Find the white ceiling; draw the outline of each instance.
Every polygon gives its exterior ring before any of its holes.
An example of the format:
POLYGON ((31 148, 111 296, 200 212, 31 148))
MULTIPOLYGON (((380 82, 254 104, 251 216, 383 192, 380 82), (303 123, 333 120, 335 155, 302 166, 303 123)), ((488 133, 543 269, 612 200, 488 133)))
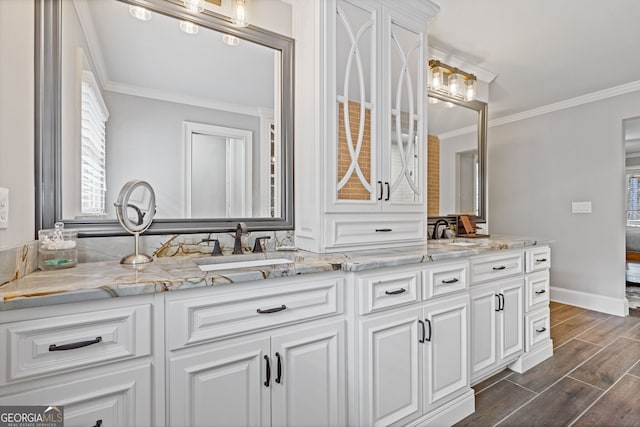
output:
POLYGON ((434 0, 442 9, 432 21, 429 30, 429 44, 467 62, 497 74, 497 78, 490 84, 489 103, 489 118, 495 119, 541 107, 558 102, 640 80, 640 0, 613 0, 607 1, 583 0, 434 0))

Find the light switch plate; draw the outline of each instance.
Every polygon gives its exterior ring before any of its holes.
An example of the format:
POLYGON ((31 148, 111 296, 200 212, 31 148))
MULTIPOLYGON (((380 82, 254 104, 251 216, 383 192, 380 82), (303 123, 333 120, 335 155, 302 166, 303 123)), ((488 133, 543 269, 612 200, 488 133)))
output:
POLYGON ((586 201, 582 202, 572 202, 572 213, 592 213, 592 206, 591 201, 586 201))
POLYGON ((8 229, 9 209, 9 188, 0 188, 0 229, 8 229))

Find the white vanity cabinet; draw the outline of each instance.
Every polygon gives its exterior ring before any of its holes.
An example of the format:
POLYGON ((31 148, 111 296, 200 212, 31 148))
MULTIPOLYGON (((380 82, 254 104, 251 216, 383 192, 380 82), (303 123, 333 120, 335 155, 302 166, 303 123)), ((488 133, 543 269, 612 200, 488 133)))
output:
POLYGON ((345 321, 343 317, 344 283, 340 275, 331 274, 313 277, 277 279, 258 283, 234 284, 211 289, 182 292, 167 296, 168 323, 168 400, 167 405, 169 426, 225 426, 234 425, 257 426, 312 425, 337 426, 346 424, 345 321))
POLYGON ((472 279, 470 292, 471 304, 471 382, 477 382, 518 358, 524 350, 523 271, 523 254, 521 250, 491 255, 474 257, 471 260, 472 279))
POLYGON ((525 349, 528 357, 520 359, 509 367, 516 372, 523 372, 553 354, 553 344, 551 339, 550 312, 549 306, 550 298, 550 285, 551 251, 549 246, 536 246, 525 250, 525 272, 524 278, 525 286, 525 303, 524 307, 525 315, 525 349))
POLYGON ((156 358, 155 354, 162 350, 162 339, 154 345, 152 338, 155 306, 153 296, 142 296, 28 309, 4 312, 2 318, 4 323, 0 324, 0 341, 6 344, 6 357, 2 358, 0 370, 0 405, 63 405, 65 426, 103 426, 164 425, 163 414, 153 410, 164 403, 163 358, 156 358))
POLYGON ((379 246, 380 243, 395 245, 424 241, 426 226, 425 184, 426 154, 426 102, 427 22, 439 10, 431 1, 351 0, 296 0, 293 7, 296 47, 296 141, 304 141, 305 150, 296 150, 297 245, 305 249, 320 252, 379 246))
POLYGON ((354 368, 357 373, 358 393, 358 412, 351 414, 351 424, 372 426, 403 425, 413 423, 454 423, 473 411, 473 394, 469 386, 468 358, 469 320, 469 299, 465 292, 445 297, 423 301, 421 295, 421 281, 426 269, 410 267, 379 270, 357 275, 360 308, 366 308, 356 320, 357 324, 358 359, 354 368), (387 302, 376 307, 366 303, 371 299, 371 289, 379 288, 389 284, 388 289, 378 295, 387 302), (412 294, 414 283, 417 287, 418 300, 406 296, 412 294), (441 409, 450 403, 448 410, 441 409), (391 280, 395 274, 398 280, 391 280))

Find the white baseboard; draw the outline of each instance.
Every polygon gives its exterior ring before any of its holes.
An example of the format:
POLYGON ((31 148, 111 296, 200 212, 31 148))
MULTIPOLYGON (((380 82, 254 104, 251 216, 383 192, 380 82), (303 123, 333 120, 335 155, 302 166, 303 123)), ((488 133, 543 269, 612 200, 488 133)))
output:
POLYGON ((545 360, 553 356, 553 344, 551 338, 545 342, 531 350, 525 353, 518 359, 509 366, 509 369, 518 373, 523 373, 545 360))
POLYGON ((464 394, 429 413, 429 414, 410 423, 407 427, 415 427, 432 426, 436 427, 443 426, 450 426, 460 421, 475 412, 475 401, 473 389, 469 388, 464 394))
POLYGON ((551 287, 551 300, 588 309, 618 316, 627 316, 629 313, 629 301, 625 298, 616 298, 572 290, 564 288, 551 287))

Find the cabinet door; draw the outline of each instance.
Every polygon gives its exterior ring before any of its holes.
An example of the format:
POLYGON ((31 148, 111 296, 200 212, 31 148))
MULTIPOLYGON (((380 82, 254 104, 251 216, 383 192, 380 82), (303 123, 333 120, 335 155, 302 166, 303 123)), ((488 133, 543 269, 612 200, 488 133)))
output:
POLYGON ((106 375, 92 377, 89 373, 85 379, 68 381, 63 379, 56 385, 49 387, 45 386, 29 392, 6 396, 0 398, 0 405, 51 405, 64 406, 64 423, 65 427, 114 426, 126 427, 133 426, 149 426, 153 424, 151 399, 153 395, 151 387, 151 364, 131 369, 115 371, 106 375))
POLYGON ((224 343, 206 346, 171 359, 169 363, 169 424, 173 426, 218 426, 222 427, 235 426, 268 426, 270 422, 270 391, 273 384, 272 380, 267 384, 266 357, 273 362, 269 357, 269 337, 254 341, 237 344, 224 343))
POLYGON ((497 348, 496 335, 496 314, 498 297, 495 285, 472 287, 470 292, 471 302, 471 319, 470 323, 471 345, 471 370, 472 376, 476 373, 496 363, 497 359, 496 348, 497 348))
POLYGON ((339 0, 327 4, 335 4, 335 11, 327 23, 328 45, 330 54, 335 53, 335 75, 329 74, 328 85, 335 84, 335 102, 327 106, 328 123, 335 124, 335 130, 327 129, 336 136, 327 140, 327 149, 331 160, 328 165, 330 181, 328 207, 334 211, 361 211, 363 207, 377 205, 383 189, 376 167, 378 103, 378 57, 378 16, 375 3, 356 0, 339 0))
POLYGON ((423 377, 424 389, 424 405, 426 410, 434 407, 448 398, 454 397, 456 392, 469 387, 468 356, 468 321, 469 301, 467 295, 462 295, 426 305, 424 309, 424 317, 427 327, 427 334, 424 347, 424 364, 426 371, 423 377))
POLYGON ((413 308, 384 315, 372 316, 360 322, 360 333, 361 351, 359 361, 359 375, 361 388, 360 397, 360 426, 387 426, 395 423, 404 424, 422 415, 422 343, 423 333, 421 324, 423 312, 421 308, 413 308))
POLYGON ((384 86, 383 99, 384 107, 381 127, 384 144, 381 157, 385 191, 383 207, 384 211, 424 212, 425 177, 424 172, 426 161, 424 126, 424 73, 426 61, 424 57, 426 30, 426 22, 417 19, 408 12, 400 9, 396 11, 385 7, 382 14, 383 71, 384 86))
POLYGON ((327 325, 309 328, 302 328, 296 332, 272 337, 272 426, 346 426, 346 410, 345 333, 344 320, 327 325))
POLYGON ((524 329, 523 324, 524 319, 523 310, 523 284, 522 279, 514 279, 499 285, 498 292, 503 300, 502 305, 502 309, 499 313, 498 330, 498 348, 500 361, 518 353, 523 350, 523 333, 524 329))

